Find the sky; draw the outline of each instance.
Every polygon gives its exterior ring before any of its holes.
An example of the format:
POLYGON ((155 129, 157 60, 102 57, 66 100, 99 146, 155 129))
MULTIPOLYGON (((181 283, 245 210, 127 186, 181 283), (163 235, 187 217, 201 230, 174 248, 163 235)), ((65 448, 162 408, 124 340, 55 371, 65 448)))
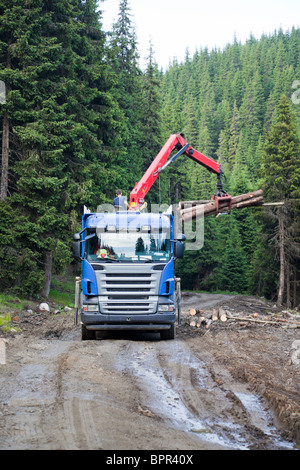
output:
MULTIPOLYGON (((175 57, 180 63, 184 58, 188 49, 191 58, 195 51, 206 47, 210 50, 216 47, 222 49, 229 43, 233 42, 235 36, 243 44, 251 34, 258 39, 264 34, 271 34, 280 28, 285 32, 294 26, 299 28, 300 20, 300 4, 299 0, 193 0, 129 0, 128 4, 131 9, 132 23, 136 31, 140 58, 140 66, 144 69, 151 39, 154 51, 155 59, 159 67, 165 70, 175 57)), ((120 0, 104 0, 99 2, 100 8, 103 12, 102 17, 103 28, 107 31, 111 30, 111 25, 117 20, 120 0)))

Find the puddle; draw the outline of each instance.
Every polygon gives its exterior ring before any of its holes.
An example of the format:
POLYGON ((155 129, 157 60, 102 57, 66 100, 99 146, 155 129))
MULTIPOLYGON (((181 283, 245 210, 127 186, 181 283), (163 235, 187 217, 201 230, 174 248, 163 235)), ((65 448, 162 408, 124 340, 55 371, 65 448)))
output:
POLYGON ((293 444, 283 440, 278 434, 278 432, 275 426, 271 425, 272 421, 272 417, 270 413, 266 410, 260 400, 257 396, 250 393, 245 393, 235 392, 235 394, 241 402, 249 417, 251 424, 255 426, 259 429, 266 435, 270 437, 273 443, 277 447, 281 447, 284 449, 293 449, 293 444))
MULTIPOLYGON (((178 429, 197 434, 203 439, 212 443, 231 448, 236 446, 241 439, 236 438, 234 444, 220 436, 218 436, 212 428, 207 423, 203 422, 193 415, 187 408, 178 393, 172 388, 159 371, 153 370, 141 371, 139 365, 132 363, 137 378, 142 378, 140 385, 144 386, 147 391, 147 406, 157 414, 163 417, 178 429)), ((240 449, 245 448, 239 443, 238 448, 240 449)))
MULTIPOLYGON (((126 353, 126 357, 122 358, 119 367, 134 375, 142 392, 142 405, 150 409, 152 413, 161 417, 173 427, 192 434, 210 443, 234 450, 248 450, 254 441, 247 442, 246 436, 249 434, 244 426, 214 416, 210 419, 202 420, 188 409, 184 402, 184 386, 172 376, 170 370, 164 370, 166 377, 157 361, 155 347, 151 348, 147 347, 140 352, 130 354, 130 347, 126 353)), ((271 426, 272 418, 264 409, 262 404, 254 394, 241 393, 234 393, 242 404, 249 418, 249 422, 260 430, 274 448, 292 449, 293 445, 281 439, 275 427, 271 426)), ((195 374, 197 387, 213 395, 216 387, 204 364, 178 343, 173 345, 169 353, 168 361, 180 364, 184 367, 189 367, 195 374)), ((221 399, 216 394, 215 400, 221 399)))
MULTIPOLYGON (((218 434, 213 428, 216 424, 202 421, 192 413, 185 405, 180 395, 168 382, 159 367, 154 361, 153 352, 144 351, 140 354, 135 354, 121 364, 121 368, 133 374, 136 378, 140 387, 143 391, 143 405, 148 407, 154 413, 159 416, 164 418, 171 426, 186 432, 189 432, 207 442, 227 448, 242 450, 247 448, 245 443, 243 437, 238 435, 239 431, 239 426, 230 426, 229 433, 233 439, 218 434)), ((229 425, 221 422, 217 424, 223 428, 229 425)), ((196 369, 196 358, 193 358, 193 365, 196 369)), ((199 364, 197 361, 197 369, 199 370, 199 364)))

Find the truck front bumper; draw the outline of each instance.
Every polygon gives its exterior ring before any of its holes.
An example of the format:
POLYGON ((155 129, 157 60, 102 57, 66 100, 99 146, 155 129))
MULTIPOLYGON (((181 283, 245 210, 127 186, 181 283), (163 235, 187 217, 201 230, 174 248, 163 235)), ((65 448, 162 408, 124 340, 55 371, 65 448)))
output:
POLYGON ((81 313, 81 321, 88 330, 126 330, 124 329, 133 330, 156 330, 169 329, 176 320, 176 313, 159 313, 148 315, 109 315, 85 313, 81 313))

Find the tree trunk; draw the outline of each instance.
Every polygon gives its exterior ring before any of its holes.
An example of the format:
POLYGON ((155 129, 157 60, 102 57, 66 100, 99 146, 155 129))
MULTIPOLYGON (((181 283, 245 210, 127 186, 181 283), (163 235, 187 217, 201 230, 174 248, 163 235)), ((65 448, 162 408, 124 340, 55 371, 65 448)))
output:
POLYGON ((282 306, 283 302, 284 291, 285 279, 285 260, 284 239, 284 218, 283 214, 280 210, 279 213, 279 241, 280 263, 279 281, 278 290, 277 306, 282 306))
POLYGON ((286 305, 289 309, 291 306, 291 297, 290 280, 290 263, 289 259, 287 259, 286 266, 286 305))
MULTIPOLYGON (((0 199, 3 200, 7 197, 8 191, 8 175, 9 153, 9 128, 10 124, 7 112, 5 110, 3 117, 3 122, 2 145, 2 157, 1 174, 0 195, 0 199)), ((11 44, 11 39, 9 39, 8 43, 6 65, 6 69, 11 69, 11 54, 10 50, 11 44)), ((6 93, 8 91, 6 86, 6 93)))
POLYGON ((297 306, 297 269, 295 266, 294 277, 294 281, 293 285, 294 283, 293 290, 293 308, 296 308, 297 306))
POLYGON ((52 267, 53 253, 51 252, 47 252, 45 256, 45 279, 44 286, 42 292, 42 296, 46 298, 48 298, 50 290, 52 275, 52 267))
POLYGON ((2 145, 2 155, 1 178, 0 199, 3 200, 7 197, 8 187, 8 173, 9 151, 9 121, 8 116, 6 111, 3 117, 3 122, 2 145))

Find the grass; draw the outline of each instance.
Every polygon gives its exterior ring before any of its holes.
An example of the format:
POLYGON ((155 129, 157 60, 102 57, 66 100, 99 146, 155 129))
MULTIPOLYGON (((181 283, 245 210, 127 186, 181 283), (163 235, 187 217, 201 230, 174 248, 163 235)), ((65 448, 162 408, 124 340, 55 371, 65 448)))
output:
MULTIPOLYGON (((4 333, 8 332, 12 330, 21 331, 14 324, 12 320, 14 316, 17 316, 23 310, 32 308, 32 301, 21 298, 16 295, 0 293, 0 330, 4 333)), ((75 276, 71 275, 61 276, 54 276, 51 283, 51 287, 49 297, 45 302, 54 303, 58 306, 65 306, 74 307, 75 285, 75 276)), ((44 301, 41 298, 40 302, 44 301)))
MULTIPOLYGON (((51 284, 51 287, 48 300, 47 301, 72 307, 74 306, 75 284, 75 276, 74 280, 70 278, 63 279, 58 277, 53 277, 51 284)), ((27 299, 22 299, 15 295, 0 293, 0 314, 4 313, 8 313, 12 311, 22 311, 25 307, 30 308, 31 301, 27 299)))
POLYGON ((0 314, 7 313, 12 310, 17 311, 15 310, 20 311, 25 308, 26 304, 27 306, 29 302, 27 299, 20 299, 19 297, 12 295, 8 294, 0 293, 0 314))
POLYGON ((0 328, 4 334, 5 333, 13 330, 16 331, 20 331, 20 329, 13 324, 11 314, 7 313, 9 314, 0 314, 0 328))
POLYGON ((6 294, 0 293, 0 328, 4 334, 12 330, 19 331, 21 330, 15 326, 12 321, 13 316, 18 315, 18 313, 22 311, 28 303, 28 300, 21 299, 15 296, 10 295, 6 294))
POLYGON ((49 295, 49 301, 58 304, 62 304, 70 307, 74 307, 75 285, 75 277, 73 278, 68 277, 64 278, 60 277, 53 277, 51 283, 51 287, 49 295))

